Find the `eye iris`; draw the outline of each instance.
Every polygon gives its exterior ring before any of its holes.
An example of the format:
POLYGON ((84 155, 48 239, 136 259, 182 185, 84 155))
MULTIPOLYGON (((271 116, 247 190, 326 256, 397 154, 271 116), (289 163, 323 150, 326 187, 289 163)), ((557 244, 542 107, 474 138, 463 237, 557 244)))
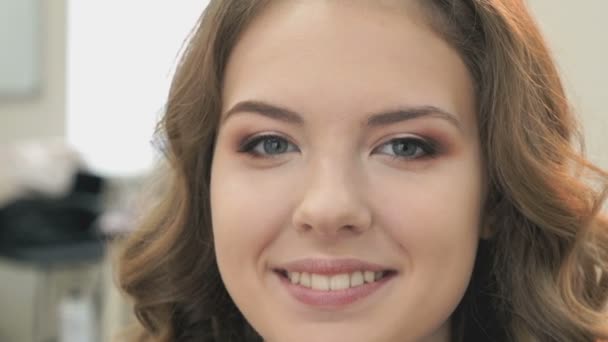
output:
POLYGON ((286 152, 287 146, 286 142, 276 138, 269 138, 264 141, 264 151, 269 154, 274 154, 286 152))
POLYGON ((393 151, 396 155, 403 156, 413 156, 416 154, 417 148, 416 144, 413 143, 408 141, 399 141, 393 144, 393 151))

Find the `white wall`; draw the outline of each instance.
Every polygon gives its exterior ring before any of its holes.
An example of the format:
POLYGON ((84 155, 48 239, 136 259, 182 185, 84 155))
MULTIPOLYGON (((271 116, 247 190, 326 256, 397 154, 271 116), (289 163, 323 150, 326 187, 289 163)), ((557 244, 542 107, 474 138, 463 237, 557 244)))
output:
POLYGON ((155 125, 163 110, 180 47, 207 4, 209 0, 107 0, 101 1, 73 0, 68 3, 69 22, 68 41, 67 140, 79 149, 89 166, 98 173, 110 176, 132 176, 147 172, 153 164, 155 153, 150 143, 155 125), (107 25, 109 17, 113 24, 107 25))
POLYGON ((608 94, 608 23, 605 18, 608 11, 608 1, 600 0, 558 1, 552 0, 528 0, 557 58, 560 68, 563 72, 564 82, 575 107, 581 118, 585 131, 588 155, 590 159, 600 164, 603 168, 608 169, 608 108, 607 104, 608 94))
POLYGON ((28 97, 14 99, 0 98, 0 144, 17 140, 44 137, 63 137, 65 133, 65 100, 66 78, 65 74, 66 66, 65 60, 66 52, 66 0, 47 0, 39 1, 41 8, 42 27, 41 42, 42 46, 41 67, 41 80, 42 84, 39 94, 28 97))

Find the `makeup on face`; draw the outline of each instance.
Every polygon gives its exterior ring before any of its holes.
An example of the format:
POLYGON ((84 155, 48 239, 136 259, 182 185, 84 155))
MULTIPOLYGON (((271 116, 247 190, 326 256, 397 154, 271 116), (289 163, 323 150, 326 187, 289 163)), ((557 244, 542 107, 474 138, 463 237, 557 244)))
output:
POLYGON ((418 13, 398 13, 357 2, 323 1, 276 2, 247 28, 228 60, 223 88, 222 117, 217 136, 211 172, 211 208, 216 257, 224 285, 240 311, 266 341, 420 341, 447 342, 433 336, 447 336, 449 318, 465 292, 472 270, 477 246, 482 195, 482 168, 475 117, 475 101, 471 78, 458 54, 433 31, 417 23, 418 13))
POLYGON ((397 274, 396 270, 389 267, 371 263, 356 259, 301 259, 276 266, 272 268, 287 290, 295 299, 304 304, 329 310, 339 310, 343 307, 365 298, 379 290, 397 274))

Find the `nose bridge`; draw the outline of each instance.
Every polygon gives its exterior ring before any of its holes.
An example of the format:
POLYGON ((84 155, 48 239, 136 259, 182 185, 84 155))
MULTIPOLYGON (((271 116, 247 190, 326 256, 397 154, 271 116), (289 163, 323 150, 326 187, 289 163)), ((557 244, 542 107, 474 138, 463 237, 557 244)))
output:
POLYGON ((342 201, 356 193, 355 188, 357 181, 357 174, 358 170, 354 167, 353 162, 345 158, 333 157, 324 157, 317 160, 313 165, 309 171, 310 177, 309 186, 313 194, 325 195, 327 199, 331 199, 336 202, 342 201))
POLYGON ((324 156, 310 161, 304 182, 301 200, 294 212, 294 225, 300 229, 311 230, 324 235, 331 235, 343 230, 360 232, 368 228, 371 223, 371 215, 365 203, 362 172, 355 159, 337 156, 324 156))

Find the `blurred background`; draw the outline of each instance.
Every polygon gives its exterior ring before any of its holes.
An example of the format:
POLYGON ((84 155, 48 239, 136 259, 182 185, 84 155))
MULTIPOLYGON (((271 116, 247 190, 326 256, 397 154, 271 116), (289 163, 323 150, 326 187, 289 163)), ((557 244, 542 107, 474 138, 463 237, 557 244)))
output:
MULTIPOLYGON (((162 113, 170 82, 182 44, 206 4, 207 0, 109 0, 101 1, 65 0, 0 0, 0 342, 56 341, 69 342, 92 342, 109 341, 131 320, 129 307, 114 287, 111 260, 115 236, 130 230, 137 213, 137 199, 159 153, 151 145, 154 125, 162 113)), ((545 0, 528 0, 555 54, 570 96, 583 124, 589 159, 608 169, 608 115, 604 106, 608 93, 608 25, 603 19, 608 10, 608 2, 601 0, 561 1, 545 0)))

